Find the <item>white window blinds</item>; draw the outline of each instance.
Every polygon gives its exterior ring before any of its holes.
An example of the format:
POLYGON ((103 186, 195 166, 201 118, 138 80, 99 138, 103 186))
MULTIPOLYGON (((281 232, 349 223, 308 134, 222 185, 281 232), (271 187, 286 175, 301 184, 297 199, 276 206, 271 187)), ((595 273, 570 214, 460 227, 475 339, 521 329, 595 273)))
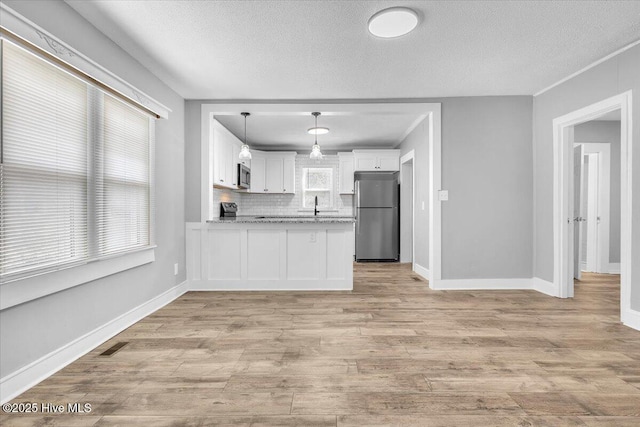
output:
POLYGON ((88 262, 106 256, 152 246, 152 189, 153 119, 148 115, 105 93, 91 84, 8 41, 2 39, 2 129, 0 179, 0 280, 5 281, 88 262))

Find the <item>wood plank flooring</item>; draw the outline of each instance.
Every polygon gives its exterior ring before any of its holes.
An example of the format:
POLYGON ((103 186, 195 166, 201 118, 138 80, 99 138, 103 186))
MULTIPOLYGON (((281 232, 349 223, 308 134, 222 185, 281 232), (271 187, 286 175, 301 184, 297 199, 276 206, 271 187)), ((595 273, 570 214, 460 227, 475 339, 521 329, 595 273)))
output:
POLYGON ((640 426, 640 333, 619 324, 619 276, 585 275, 585 280, 576 284, 575 299, 561 300, 532 291, 433 291, 404 264, 356 264, 354 292, 191 292, 159 310, 18 397, 13 402, 90 403, 93 410, 89 414, 1 415, 2 426, 44 425, 79 426, 447 426, 640 426), (120 341, 128 343, 110 356, 99 355, 120 341))

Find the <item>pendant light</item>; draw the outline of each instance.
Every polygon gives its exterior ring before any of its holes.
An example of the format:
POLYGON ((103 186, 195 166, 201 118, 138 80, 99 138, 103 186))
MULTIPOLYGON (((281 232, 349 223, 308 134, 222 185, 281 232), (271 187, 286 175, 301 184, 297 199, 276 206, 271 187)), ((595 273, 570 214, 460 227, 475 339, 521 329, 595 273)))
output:
MULTIPOLYGON (((313 146, 312 145, 312 150, 310 154, 310 159, 322 160, 323 156, 321 152, 320 147, 317 142, 317 135, 318 133, 316 131, 315 136, 315 142, 313 146)), ((322 113, 318 112, 313 112, 312 114, 315 118, 315 129, 318 129, 317 122, 317 120, 318 116, 322 113)))
POLYGON ((247 134, 246 127, 247 117, 251 114, 248 112, 242 112, 241 114, 244 118, 244 142, 241 147, 241 149, 239 155, 239 159, 242 160, 249 160, 252 158, 247 141, 247 134))

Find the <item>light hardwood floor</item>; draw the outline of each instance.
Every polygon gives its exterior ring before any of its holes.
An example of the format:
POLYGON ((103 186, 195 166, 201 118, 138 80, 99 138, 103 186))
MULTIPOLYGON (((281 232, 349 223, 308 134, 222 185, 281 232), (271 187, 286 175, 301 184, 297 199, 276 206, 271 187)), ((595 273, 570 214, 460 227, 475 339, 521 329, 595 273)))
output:
POLYGON ((575 299, 561 300, 532 291, 433 291, 404 264, 356 264, 354 292, 190 292, 125 331, 17 398, 13 402, 92 403, 92 412, 84 415, 2 416, 0 423, 7 426, 40 425, 81 426, 89 425, 152 426, 240 425, 245 426, 562 426, 569 425, 640 426, 640 333, 619 323, 619 276, 585 275, 585 280, 576 285, 575 299), (108 357, 99 354, 120 341, 129 343, 108 357))

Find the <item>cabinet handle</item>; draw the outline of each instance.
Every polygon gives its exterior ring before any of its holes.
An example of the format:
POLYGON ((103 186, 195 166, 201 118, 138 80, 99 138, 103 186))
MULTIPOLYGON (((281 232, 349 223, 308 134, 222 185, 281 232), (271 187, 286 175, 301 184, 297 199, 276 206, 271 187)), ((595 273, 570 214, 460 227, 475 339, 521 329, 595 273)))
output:
POLYGON ((224 180, 222 179, 219 180, 222 182, 224 182, 224 180))
POLYGON ((286 189, 283 189, 283 192, 286 192, 286 189))

